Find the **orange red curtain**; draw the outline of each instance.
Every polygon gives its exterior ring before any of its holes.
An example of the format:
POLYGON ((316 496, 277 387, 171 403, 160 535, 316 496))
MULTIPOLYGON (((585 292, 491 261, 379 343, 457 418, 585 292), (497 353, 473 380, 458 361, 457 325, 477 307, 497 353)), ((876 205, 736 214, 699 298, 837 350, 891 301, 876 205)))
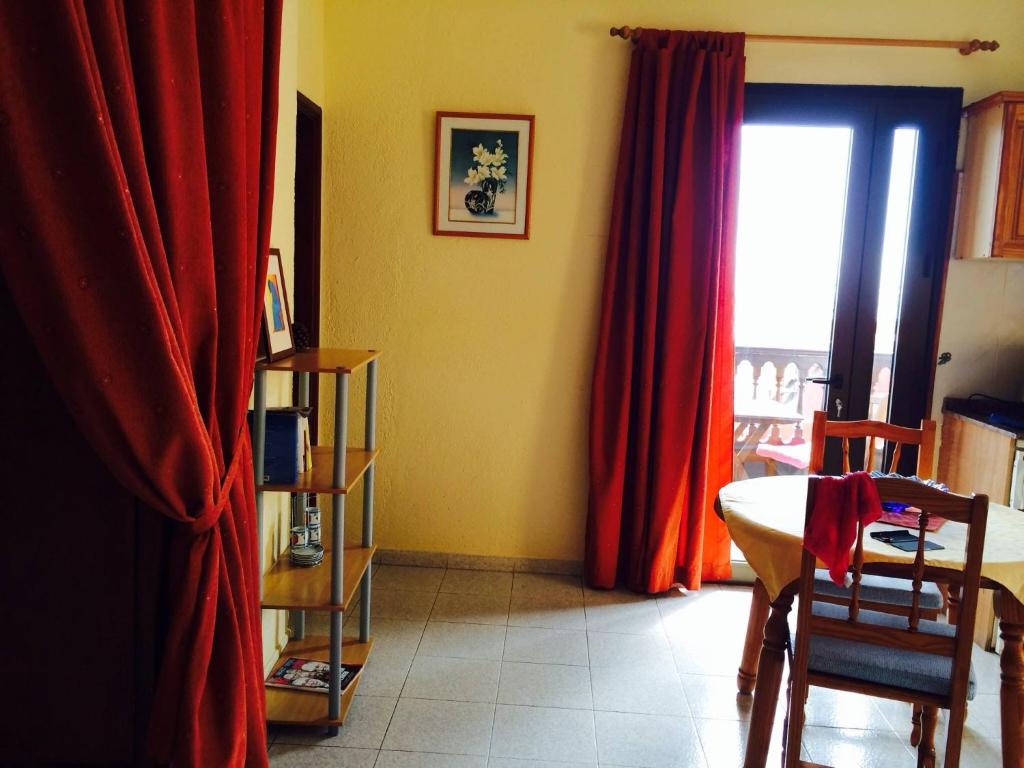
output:
POLYGON ((245 417, 252 380, 268 252, 277 116, 281 0, 195 0, 191 2, 130 2, 119 0, 0 2, 0 269, 17 309, 58 391, 82 434, 120 482, 147 505, 176 522, 168 551, 166 636, 149 732, 154 759, 179 766, 266 766, 258 559, 251 452, 245 417))
POLYGON ((703 580, 729 576, 729 538, 711 506, 719 488, 731 480, 733 412, 733 284, 739 152, 744 86, 744 35, 738 34, 645 30, 633 48, 615 184, 590 411, 590 493, 586 548, 586 577, 591 586, 609 588, 621 583, 639 592, 658 593, 678 582, 695 589, 703 580))

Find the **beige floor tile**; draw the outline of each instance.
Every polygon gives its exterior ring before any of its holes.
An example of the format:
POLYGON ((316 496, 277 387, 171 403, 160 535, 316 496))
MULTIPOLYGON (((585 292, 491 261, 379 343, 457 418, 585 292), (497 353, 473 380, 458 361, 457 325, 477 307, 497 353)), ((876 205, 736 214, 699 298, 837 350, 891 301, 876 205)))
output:
MULTIPOLYGON (((805 713, 805 723, 809 726, 852 729, 891 729, 888 722, 876 705, 876 700, 870 697, 844 691, 836 691, 812 686, 809 692, 805 713)), ((784 709, 784 698, 780 696, 780 709, 784 709)), ((909 704, 907 706, 909 718, 909 704)))
POLYGON ((804 729, 804 742, 811 758, 814 762, 835 766, 858 766, 862 768, 915 768, 917 755, 893 732, 888 730, 865 730, 809 726, 804 729))
POLYGON ((434 699, 438 700, 493 703, 496 699, 502 662, 483 660, 417 656, 412 665, 402 692, 402 698, 434 699))
POLYGON ((500 625, 506 625, 508 620, 509 606, 509 597, 499 595, 464 595, 443 593, 438 595, 430 616, 431 621, 440 621, 500 625))
POLYGON ((275 744, 313 745, 329 747, 347 747, 373 749, 379 749, 397 703, 397 698, 361 695, 355 698, 343 725, 335 737, 328 737, 324 728, 279 727, 275 744))
POLYGON ((598 711, 595 715, 600 765, 637 766, 645 768, 704 768, 706 763, 700 741, 693 722, 689 717, 677 717, 598 711))
POLYGON ((505 643, 506 630, 504 626, 431 621, 427 624, 417 652, 421 656, 434 656, 455 658, 501 660, 505 643))
POLYGON ((496 709, 490 755, 494 757, 507 757, 539 760, 595 762, 597 758, 594 723, 594 712, 583 710, 503 705, 499 704, 496 709))
POLYGON ((583 590, 585 604, 590 605, 636 603, 651 601, 656 604, 656 598, 643 594, 620 588, 610 590, 602 589, 595 589, 585 586, 583 590))
MULTIPOLYGON (((426 625, 426 620, 414 620, 390 619, 373 616, 371 620, 371 635, 373 639, 373 655, 381 654, 408 655, 410 659, 416 652, 426 625)), ((359 629, 358 616, 352 615, 346 620, 344 626, 344 636, 357 638, 359 629)))
POLYGON ((977 693, 982 694, 998 694, 1000 690, 1001 680, 1000 658, 998 654, 987 652, 976 645, 973 648, 972 662, 975 670, 977 693))
POLYGON ((487 759, 479 755, 440 755, 428 752, 391 752, 383 751, 380 755, 374 768, 487 768, 487 759))
POLYGON ((315 747, 283 744, 273 746, 269 752, 269 763, 274 768, 373 768, 378 754, 377 750, 330 747, 315 747))
POLYGON ((652 600, 630 601, 587 602, 586 607, 586 622, 588 631, 634 634, 663 634, 660 614, 656 602, 652 600))
POLYGON ((494 704, 437 701, 420 699, 400 699, 385 738, 383 748, 389 750, 487 756, 494 714, 494 704))
MULTIPOLYGON (((1001 742, 997 739, 986 739, 977 737, 970 732, 966 733, 961 745, 961 755, 960 764, 965 768, 1002 768, 1001 742)), ((941 765, 944 746, 943 740, 938 740, 939 761, 941 765)))
POLYGON ((483 756, 459 755, 450 755, 434 753, 387 751, 382 751, 374 768, 487 768, 487 758, 483 756))
POLYGON ((513 591, 518 594, 529 594, 582 600, 583 596, 582 580, 578 577, 558 575, 517 572, 514 576, 513 591))
POLYGON ((564 630, 535 627, 525 627, 509 626, 507 631, 503 659, 508 661, 589 666, 589 657, 586 632, 578 630, 564 630))
POLYGON ((586 618, 581 597, 568 597, 564 595, 513 591, 508 625, 560 629, 586 630, 586 618))
MULTIPOLYGON (((695 719, 694 723, 700 739, 709 768, 735 768, 743 764, 746 748, 749 724, 741 721, 695 719)), ((773 732, 766 765, 776 766, 781 764, 782 744, 782 730, 780 722, 773 732)), ((802 759, 807 760, 811 757, 805 747, 802 751, 802 759)))
POLYGON ((713 618, 709 618, 700 623, 696 623, 686 635, 678 632, 669 635, 669 642, 672 649, 678 671, 682 674, 736 675, 743 648, 743 630, 736 630, 733 634, 719 630, 713 618))
POLYGON ((366 696, 398 697, 400 695, 413 660, 413 654, 399 653, 385 653, 375 648, 361 674, 356 696, 366 696))
POLYGON ((509 572, 503 572, 449 569, 446 573, 440 588, 441 592, 457 594, 468 594, 509 595, 512 589, 513 574, 509 572))
POLYGON ((630 666, 640 664, 660 663, 673 664, 672 652, 666 637, 662 634, 641 635, 617 633, 588 631, 589 658, 591 666, 630 666))
POLYGON ((560 762, 555 762, 539 760, 526 760, 510 758, 492 758, 488 761, 488 768, 598 768, 598 763, 560 762))
POLYGON ((420 621, 424 621, 429 617, 436 597, 435 593, 425 592, 374 590, 372 595, 371 616, 371 628, 377 619, 396 619, 420 621))
POLYGON ((437 592, 445 574, 445 569, 424 567, 393 565, 384 565, 379 567, 374 571, 372 579, 373 588, 380 590, 422 592, 437 592))
POLYGON ((579 666, 528 663, 503 662, 501 666, 501 675, 498 693, 498 702, 504 704, 589 709, 593 708, 589 669, 579 666))
POLYGON ((595 710, 665 715, 686 716, 690 714, 679 678, 673 665, 667 662, 627 667, 591 667, 591 677, 595 710))
MULTIPOLYGON (((681 674, 680 678, 685 695, 694 718, 701 718, 727 720, 749 720, 753 701, 753 696, 738 695, 734 676, 717 676, 681 674)), ((784 710, 785 702, 780 700, 779 707, 784 710)))
POLYGON ((978 694, 969 704, 965 728, 977 737, 991 739, 999 738, 1001 734, 1001 716, 1000 697, 996 694, 978 694))
POLYGON ((657 602, 666 632, 671 638, 678 634, 686 637, 703 628, 713 628, 717 637, 738 635, 742 640, 748 619, 751 596, 751 589, 728 589, 712 586, 684 594, 658 598, 657 602))

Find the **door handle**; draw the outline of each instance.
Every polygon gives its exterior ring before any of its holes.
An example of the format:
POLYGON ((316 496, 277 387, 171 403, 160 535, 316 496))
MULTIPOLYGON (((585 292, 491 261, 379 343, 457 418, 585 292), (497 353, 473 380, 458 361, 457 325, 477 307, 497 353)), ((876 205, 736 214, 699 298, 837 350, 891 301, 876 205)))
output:
POLYGON ((810 383, 823 384, 832 387, 842 388, 844 380, 842 374, 834 374, 827 377, 809 377, 804 379, 805 383, 810 383))

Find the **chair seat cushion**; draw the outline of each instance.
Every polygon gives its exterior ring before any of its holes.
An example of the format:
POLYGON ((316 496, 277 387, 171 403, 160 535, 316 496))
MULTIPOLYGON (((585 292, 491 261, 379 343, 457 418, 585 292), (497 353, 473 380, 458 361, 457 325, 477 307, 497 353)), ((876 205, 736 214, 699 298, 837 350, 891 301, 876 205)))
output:
MULTIPOLYGON (((822 636, 811 635, 808 669, 812 672, 939 695, 948 695, 951 684, 952 659, 934 654, 899 649, 873 644, 822 636)), ((907 625, 906 617, 878 612, 861 610, 858 615, 858 622, 905 629, 907 625)), ((843 620, 848 619, 848 607, 839 605, 816 602, 813 607, 814 615, 843 620)), ((923 619, 919 624, 919 632, 954 637, 957 627, 923 619)), ((972 700, 975 694, 976 684, 973 663, 970 670, 967 699, 972 700)), ((795 633, 790 637, 795 648, 795 633)))
MULTIPOLYGON (((862 576, 860 594, 861 600, 910 607, 912 603, 912 593, 911 584, 907 580, 875 575, 866 574, 862 576)), ((851 597, 851 590, 837 585, 831 579, 825 569, 817 569, 815 573, 814 589, 815 593, 830 596, 847 598, 851 597)), ((932 582, 925 582, 920 593, 920 607, 927 610, 941 610, 943 606, 943 596, 937 585, 932 582)))

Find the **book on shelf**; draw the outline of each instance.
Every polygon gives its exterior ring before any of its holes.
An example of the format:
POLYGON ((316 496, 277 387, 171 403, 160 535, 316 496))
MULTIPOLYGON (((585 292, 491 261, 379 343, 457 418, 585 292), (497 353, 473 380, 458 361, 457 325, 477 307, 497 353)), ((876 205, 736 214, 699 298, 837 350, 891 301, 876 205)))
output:
MULTIPOLYGON (((312 469, 312 452, 309 428, 310 408, 286 407, 266 408, 266 420, 263 483, 282 484, 296 484, 299 474, 312 469)), ((249 411, 248 415, 250 431, 254 428, 255 411, 249 411)))
MULTIPOLYGON (((268 687, 327 694, 329 690, 330 672, 330 664, 322 661, 290 657, 282 661, 272 672, 265 682, 268 687)), ((340 691, 344 691, 362 669, 362 665, 341 664, 341 682, 340 691)))

